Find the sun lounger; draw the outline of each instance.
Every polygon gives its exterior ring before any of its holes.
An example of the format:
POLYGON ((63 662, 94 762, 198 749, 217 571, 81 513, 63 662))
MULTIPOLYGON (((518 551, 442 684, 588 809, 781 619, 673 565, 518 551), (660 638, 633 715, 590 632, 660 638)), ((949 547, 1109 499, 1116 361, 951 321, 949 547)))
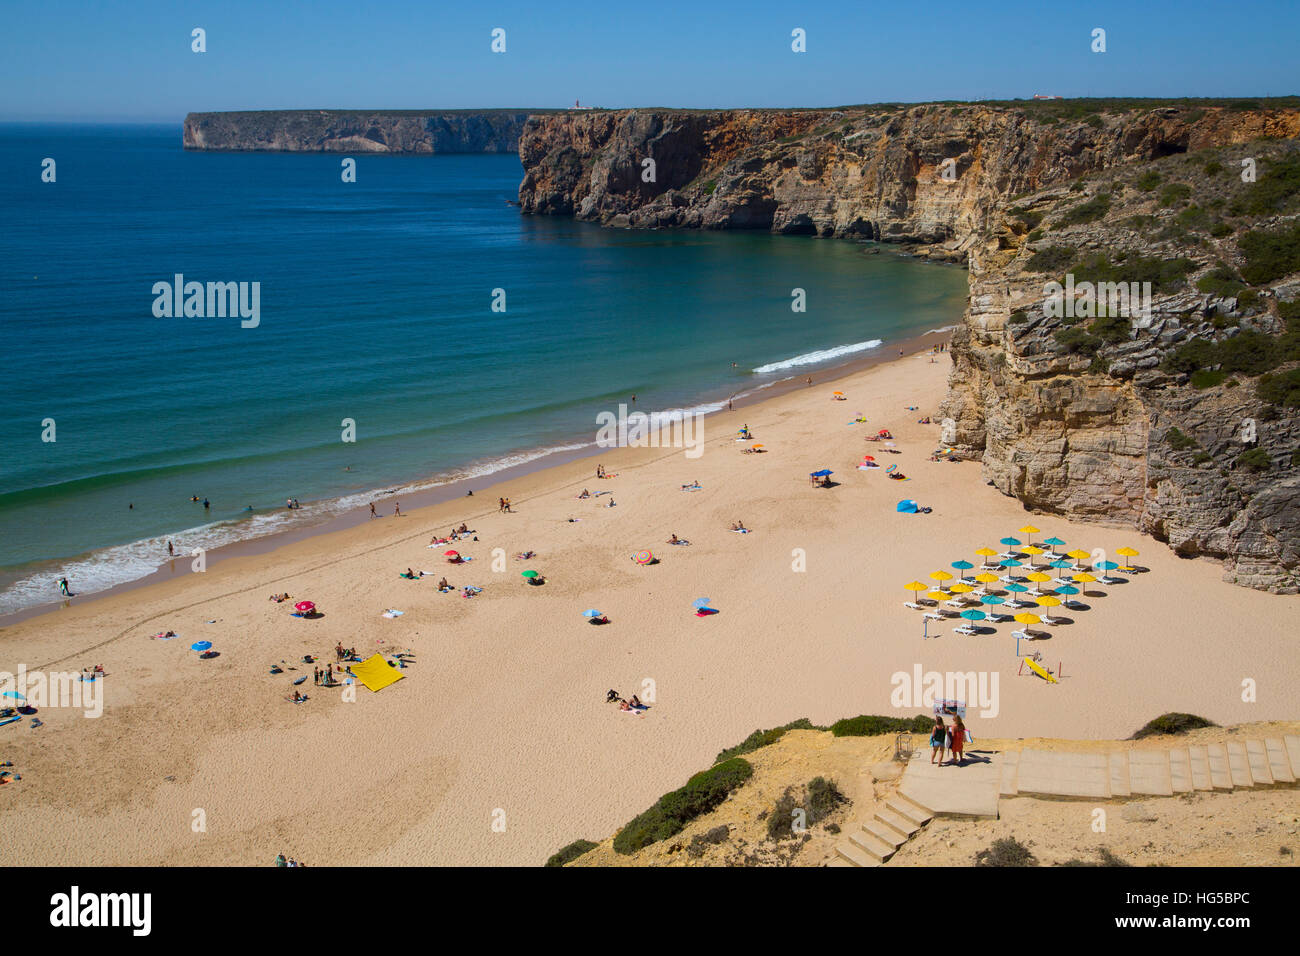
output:
POLYGON ((1011 637, 1024 640, 1034 640, 1035 636, 1027 630, 1017 630, 1011 632, 1011 637))
POLYGON ((931 620, 940 621, 946 620, 943 615, 933 612, 926 612, 923 616, 927 619, 931 620))
POLYGON ((979 630, 973 626, 969 625, 964 625, 954 628, 954 633, 968 636, 978 634, 979 630))
POLYGON ((912 602, 904 602, 904 606, 910 609, 917 610, 924 610, 924 607, 922 605, 912 602))

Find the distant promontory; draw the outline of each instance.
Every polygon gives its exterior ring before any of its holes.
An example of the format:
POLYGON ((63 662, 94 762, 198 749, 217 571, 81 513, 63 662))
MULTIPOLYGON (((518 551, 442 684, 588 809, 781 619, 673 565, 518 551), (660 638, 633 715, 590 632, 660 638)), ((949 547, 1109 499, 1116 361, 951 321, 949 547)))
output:
POLYGON ((521 131, 529 116, 549 112, 545 110, 336 110, 304 109, 286 110, 190 113, 184 120, 183 145, 186 150, 225 151, 360 152, 427 154, 452 153, 517 153, 521 131))

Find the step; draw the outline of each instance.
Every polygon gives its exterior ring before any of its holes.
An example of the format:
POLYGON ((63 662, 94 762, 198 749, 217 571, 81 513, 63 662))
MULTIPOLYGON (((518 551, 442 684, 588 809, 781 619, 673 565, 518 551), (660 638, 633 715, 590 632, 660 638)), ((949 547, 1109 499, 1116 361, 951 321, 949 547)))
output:
POLYGON ((1209 759, 1205 746, 1188 746, 1193 789, 1200 791, 1208 791, 1213 790, 1213 786, 1209 759))
POLYGON ((1193 791, 1192 775, 1188 748, 1177 747, 1170 749, 1169 754, 1171 788, 1174 793, 1188 793, 1193 791))
POLYGON ((874 820, 881 823, 898 834, 904 839, 908 838, 919 829, 920 825, 908 819, 885 807, 879 807, 874 814, 874 820))
POLYGON ((837 857, 833 859, 826 865, 829 867, 834 867, 855 868, 855 864, 849 862, 842 858, 837 856, 837 857))
POLYGON ((1130 769, 1127 751, 1114 751, 1109 754, 1109 784, 1111 797, 1127 797, 1131 795, 1130 769))
POLYGON ((1244 741, 1249 767, 1254 783, 1258 786, 1273 786, 1274 780, 1270 769, 1268 756, 1264 743, 1257 739, 1249 739, 1244 741))
POLYGON ((933 817, 933 812, 901 794, 897 794, 888 798, 885 802, 886 807, 905 819, 914 823, 918 826, 922 825, 933 817))
POLYGON ((1207 758, 1210 768, 1212 786, 1216 791, 1220 790, 1229 791, 1233 789, 1233 783, 1227 750, 1222 744, 1210 744, 1206 746, 1207 758))
POLYGON ((865 830, 861 830, 849 834, 849 841, 882 863, 889 859, 896 852, 896 847, 879 839, 865 830))
POLYGON ((1264 742, 1268 757, 1271 774, 1277 783, 1293 783, 1297 781, 1292 769, 1283 741, 1276 738, 1267 738, 1264 742))
POLYGON ((1286 750, 1293 775, 1300 777, 1300 737, 1292 735, 1284 735, 1283 739, 1283 743, 1286 750))
POLYGON ((1255 784, 1253 775, 1250 769, 1250 763, 1244 745, 1238 741, 1229 741, 1225 745, 1227 751, 1229 767, 1234 788, 1252 788, 1255 784))
POLYGON ((872 867, 880 865, 880 861, 850 842, 842 840, 835 848, 838 857, 851 865, 859 867, 872 867))
POLYGON ((1168 750, 1131 750, 1129 754, 1130 776, 1130 787, 1132 795, 1172 796, 1173 792, 1171 777, 1170 756, 1168 750))
POLYGON ((877 819, 873 819, 862 824, 862 828, 878 839, 896 848, 908 840, 908 836, 900 833, 891 826, 884 823, 877 819))
POLYGON ((999 758, 1001 762, 1000 783, 1000 796, 1016 796, 1018 792, 1017 779, 1018 779, 1019 751, 999 753, 999 758))

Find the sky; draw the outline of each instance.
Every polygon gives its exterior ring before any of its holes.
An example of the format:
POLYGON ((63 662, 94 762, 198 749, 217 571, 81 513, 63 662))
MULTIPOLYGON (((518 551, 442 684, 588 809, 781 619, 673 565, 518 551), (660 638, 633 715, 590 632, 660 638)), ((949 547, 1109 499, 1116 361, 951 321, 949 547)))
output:
POLYGON ((533 0, 517 3, 422 0, 115 0, 0 0, 0 121, 179 123, 188 111, 294 108, 558 108, 575 104, 609 107, 821 107, 875 102, 1028 98, 1037 93, 1079 97, 1258 97, 1300 94, 1300 3, 1295 0, 1073 0, 882 3, 870 0, 708 2, 533 0), (206 31, 206 53, 191 51, 193 28, 206 31), (492 30, 505 30, 505 53, 492 52, 492 30), (806 31, 806 53, 792 51, 794 29, 806 31), (1105 30, 1105 53, 1091 51, 1095 28, 1105 30))

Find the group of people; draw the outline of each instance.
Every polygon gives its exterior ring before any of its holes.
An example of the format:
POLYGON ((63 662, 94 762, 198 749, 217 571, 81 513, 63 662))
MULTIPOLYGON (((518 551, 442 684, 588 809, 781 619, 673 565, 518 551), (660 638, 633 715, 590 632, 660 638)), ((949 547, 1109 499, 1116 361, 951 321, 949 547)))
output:
POLYGON ((973 739, 966 728, 960 715, 954 713, 952 727, 947 726, 942 716, 935 714, 930 740, 932 751, 931 764, 943 766, 945 752, 951 758, 949 764, 964 765, 964 744, 973 739))
POLYGON ((509 513, 512 512, 511 502, 509 498, 500 497, 499 500, 499 512, 509 513))
POLYGON ((302 867, 307 865, 290 858, 286 858, 284 854, 278 854, 275 859, 275 867, 302 867))
POLYGON ((290 510, 297 510, 301 507, 297 498, 288 498, 286 501, 286 507, 290 510))
POLYGON ((625 712, 644 711, 649 708, 641 702, 635 693, 628 699, 622 698, 617 691, 610 689, 607 693, 607 703, 614 702, 618 702, 620 706, 620 710, 625 712))
POLYGON ((333 662, 327 662, 327 668, 323 670, 317 666, 314 670, 314 683, 319 686, 331 687, 335 686, 335 679, 333 671, 333 662))
MULTIPOLYGON (((369 506, 370 511, 369 514, 370 518, 374 518, 379 517, 375 502, 371 502, 369 506)), ((394 516, 401 516, 400 505, 400 501, 395 501, 394 512, 394 516)), ((296 499, 291 499, 296 507, 296 499)))

